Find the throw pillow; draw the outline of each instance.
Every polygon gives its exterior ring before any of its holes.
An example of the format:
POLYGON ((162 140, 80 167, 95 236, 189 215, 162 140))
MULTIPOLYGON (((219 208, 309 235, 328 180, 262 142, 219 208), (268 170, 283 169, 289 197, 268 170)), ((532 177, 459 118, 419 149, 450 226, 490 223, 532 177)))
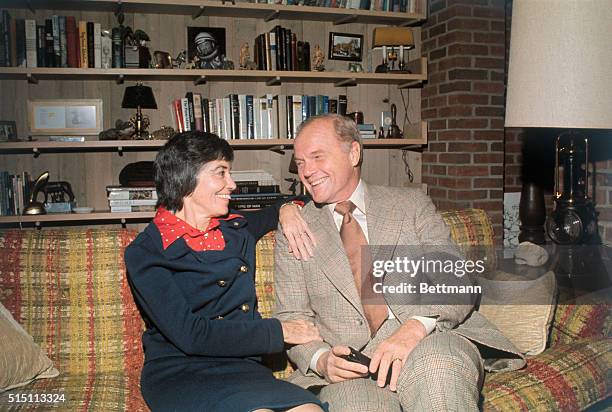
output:
POLYGON ((53 367, 52 361, 44 354, 40 348, 12 316, 8 310, 0 303, 0 349, 0 392, 26 385, 36 379, 54 377, 59 375, 59 371, 53 367))
MULTIPOLYGON (((481 278, 479 282, 482 287, 482 294, 480 306, 478 311, 488 319, 525 355, 536 355, 544 351, 554 313, 556 298, 556 280, 553 272, 549 272, 534 280, 493 280, 481 278)), ((502 276, 507 278, 507 273, 502 276)))

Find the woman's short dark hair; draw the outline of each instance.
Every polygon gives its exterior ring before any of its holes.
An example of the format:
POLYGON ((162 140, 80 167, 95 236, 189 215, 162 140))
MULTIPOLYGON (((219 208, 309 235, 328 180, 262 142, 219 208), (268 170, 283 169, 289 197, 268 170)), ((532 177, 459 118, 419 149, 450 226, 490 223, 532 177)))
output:
POLYGON ((162 206, 168 210, 175 212, 183 208, 183 198, 194 192, 197 182, 197 176, 202 166, 211 161, 218 160, 233 161, 234 157, 233 151, 228 142, 211 133, 194 131, 175 134, 159 151, 154 162, 155 178, 155 184, 158 197, 157 207, 162 206))

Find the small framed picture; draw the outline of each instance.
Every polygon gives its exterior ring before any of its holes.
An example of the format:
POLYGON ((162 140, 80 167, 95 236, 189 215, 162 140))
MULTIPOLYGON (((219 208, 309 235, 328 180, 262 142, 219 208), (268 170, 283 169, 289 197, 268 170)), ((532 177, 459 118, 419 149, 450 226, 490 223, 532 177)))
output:
POLYGON ((358 62, 362 60, 363 39, 363 35, 342 33, 330 32, 329 37, 329 50, 328 59, 333 60, 356 61, 358 62))
POLYGON ((187 27, 187 49, 189 62, 193 62, 196 68, 203 69, 221 69, 225 68, 225 55, 226 51, 225 32, 225 28, 205 27, 187 27))
POLYGON ((102 99, 75 99, 71 100, 28 100, 28 115, 30 131, 32 135, 96 135, 102 130, 102 99))
POLYGON ((6 121, 0 120, 0 142, 13 141, 17 141, 18 139, 17 134, 16 121, 6 121))

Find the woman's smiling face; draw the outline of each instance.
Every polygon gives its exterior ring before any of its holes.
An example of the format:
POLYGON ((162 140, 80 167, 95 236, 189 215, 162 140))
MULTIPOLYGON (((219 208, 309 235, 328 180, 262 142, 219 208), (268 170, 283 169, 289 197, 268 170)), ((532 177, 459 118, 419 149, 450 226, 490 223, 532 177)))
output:
POLYGON ((203 165, 197 175, 197 183, 194 192, 184 198, 184 208, 193 210, 197 215, 208 218, 224 216, 228 213, 230 196, 231 192, 236 188, 236 184, 232 179, 230 173, 231 167, 231 163, 225 160, 214 160, 203 165))

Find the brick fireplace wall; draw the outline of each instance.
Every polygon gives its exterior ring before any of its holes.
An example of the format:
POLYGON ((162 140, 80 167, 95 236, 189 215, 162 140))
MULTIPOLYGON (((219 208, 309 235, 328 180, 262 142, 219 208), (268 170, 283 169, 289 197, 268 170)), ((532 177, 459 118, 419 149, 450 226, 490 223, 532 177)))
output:
MULTIPOLYGON (((551 132, 504 127, 506 76, 511 22, 512 0, 429 0, 429 17, 422 30, 423 55, 428 58, 429 79, 422 92, 422 117, 429 122, 429 143, 423 154, 423 182, 428 184, 430 196, 441 210, 471 207, 486 209, 493 222, 497 243, 502 241, 503 192, 521 192, 524 173, 536 175, 543 186, 548 212, 552 206, 553 137, 551 132)), ((603 133, 593 151, 598 156, 594 158, 595 199, 601 239, 605 243, 612 246, 612 133, 603 133)))
POLYGON ((423 53, 429 60, 429 80, 422 92, 422 117, 429 122, 429 143, 423 154, 423 182, 429 184, 429 192, 434 202, 441 210, 471 207, 486 209, 493 222, 497 239, 501 240, 502 230, 504 177, 504 118, 505 84, 505 3, 500 0, 432 0, 429 4, 429 17, 422 30, 423 53))

